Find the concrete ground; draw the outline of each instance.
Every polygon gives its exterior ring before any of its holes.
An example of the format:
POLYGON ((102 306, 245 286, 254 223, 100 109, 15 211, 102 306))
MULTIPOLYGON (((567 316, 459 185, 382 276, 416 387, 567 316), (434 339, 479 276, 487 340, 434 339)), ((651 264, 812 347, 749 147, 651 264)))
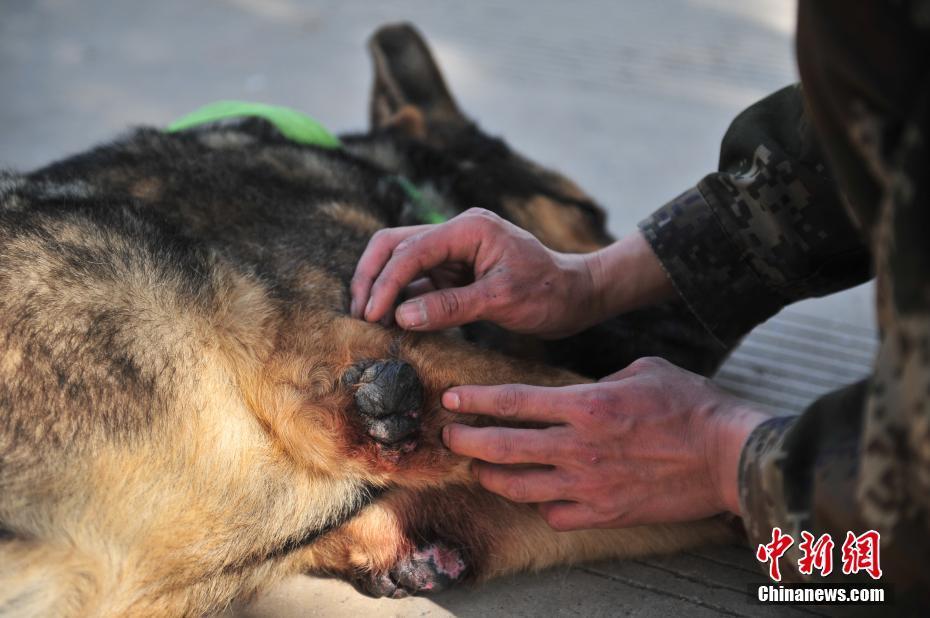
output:
MULTIPOLYGON (((89 0, 0 0, 0 166, 26 170, 85 148, 135 124, 163 125, 207 101, 234 98, 288 105, 306 111, 336 131, 364 130, 370 70, 364 46, 366 36, 384 21, 409 20, 418 25, 432 44, 463 109, 487 128, 539 162, 556 167, 577 180, 608 209, 611 229, 618 235, 628 231, 641 218, 715 168, 720 138, 734 115, 755 100, 796 79, 792 40, 793 0, 594 0, 587 2, 472 0, 465 2, 437 1, 159 0, 154 2, 89 0)), ((476 591, 453 591, 434 598, 395 602, 366 600, 341 583, 303 578, 291 580, 251 607, 234 610, 241 615, 381 615, 702 614, 756 615, 763 609, 745 599, 745 582, 761 581, 747 551, 727 548, 664 559, 605 564, 513 578, 476 591)), ((799 304, 768 325, 734 357, 719 377, 727 386, 781 412, 795 410, 827 388, 867 371, 872 344, 872 287, 864 286, 843 294, 799 304), (792 372, 799 361, 811 371, 792 372)))

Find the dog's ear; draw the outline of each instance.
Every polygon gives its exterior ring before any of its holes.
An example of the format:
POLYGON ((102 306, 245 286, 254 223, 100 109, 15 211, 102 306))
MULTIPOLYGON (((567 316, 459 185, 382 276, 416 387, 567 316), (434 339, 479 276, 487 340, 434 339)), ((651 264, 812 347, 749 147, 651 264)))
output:
POLYGON ((403 111, 405 107, 412 107, 421 114, 427 128, 434 124, 453 125, 464 125, 468 122, 457 106, 425 41, 411 24, 402 23, 383 26, 372 35, 368 45, 374 65, 374 82, 370 105, 370 122, 373 129, 390 126, 398 113, 411 113, 403 111))
POLYGON ((428 137, 428 129, 425 117, 419 108, 409 105, 404 105, 395 113, 382 122, 380 126, 381 128, 397 130, 404 134, 415 139, 424 140, 428 137))

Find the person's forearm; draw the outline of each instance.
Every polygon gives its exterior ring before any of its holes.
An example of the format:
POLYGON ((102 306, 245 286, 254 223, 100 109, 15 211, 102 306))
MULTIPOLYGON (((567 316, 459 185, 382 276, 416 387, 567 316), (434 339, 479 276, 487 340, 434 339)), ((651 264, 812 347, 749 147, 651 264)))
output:
POLYGON ((584 256, 591 274, 593 285, 592 312, 598 318, 595 323, 619 314, 675 298, 677 294, 666 272, 641 232, 637 230, 605 248, 584 256))

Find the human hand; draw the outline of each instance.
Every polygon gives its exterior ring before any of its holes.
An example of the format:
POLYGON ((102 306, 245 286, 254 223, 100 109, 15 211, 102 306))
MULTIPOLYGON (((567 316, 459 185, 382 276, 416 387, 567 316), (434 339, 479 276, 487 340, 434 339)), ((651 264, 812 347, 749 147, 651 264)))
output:
POLYGON ((350 286, 352 316, 373 322, 393 318, 402 329, 435 330, 486 319, 513 331, 553 338, 570 335, 618 314, 675 297, 676 292, 645 238, 637 231, 596 252, 587 254, 563 254, 547 249, 532 235, 484 209, 471 209, 443 224, 383 229, 373 236, 360 259, 350 286), (393 305, 401 294, 409 298, 392 313, 393 305))
POLYGON ((548 249, 531 234, 486 210, 473 208, 443 224, 406 227, 381 230, 373 236, 360 260, 351 284, 351 315, 376 322, 388 315, 399 295, 405 291, 412 297, 397 308, 394 318, 400 327, 415 330, 436 330, 479 320, 490 320, 512 331, 554 337, 570 334, 588 326, 581 310, 591 311, 594 294, 592 274, 585 256, 558 253, 548 249))
POLYGON ((518 385, 454 387, 443 393, 443 407, 457 412, 487 415, 506 423, 529 422, 546 424, 545 428, 473 427, 454 423, 443 428, 443 441, 454 453, 475 458, 473 469, 481 486, 516 502, 537 503, 545 520, 556 530, 637 525, 693 520, 725 511, 738 513, 738 465, 742 448, 751 430, 768 417, 718 388, 704 377, 685 371, 661 359, 644 358, 596 383, 558 388, 518 385))

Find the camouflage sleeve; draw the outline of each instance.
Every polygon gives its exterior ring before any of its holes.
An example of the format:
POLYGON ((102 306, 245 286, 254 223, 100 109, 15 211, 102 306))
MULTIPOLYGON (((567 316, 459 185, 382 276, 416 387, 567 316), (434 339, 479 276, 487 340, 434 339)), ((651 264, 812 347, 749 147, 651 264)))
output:
POLYGON ((718 172, 704 177, 697 186, 678 196, 640 223, 640 227, 685 303, 710 332, 726 347, 731 347, 741 336, 789 303, 812 296, 820 296, 869 279, 869 253, 860 233, 853 225, 820 154, 803 109, 800 87, 789 86, 753 105, 737 117, 723 138, 718 172))
MULTIPOLYGON (((880 345, 871 377, 818 399, 800 417, 771 419, 750 435, 740 463, 740 495, 742 512, 752 546, 769 541, 776 525, 799 539, 800 530, 833 535, 838 551, 848 530, 858 534, 871 529, 881 533, 882 582, 893 585, 897 611, 909 614, 911 604, 926 609, 930 602, 930 573, 925 566, 930 554, 930 268, 930 243, 926 242, 930 221, 930 16, 930 0, 917 0, 892 3, 865 0, 854 5, 838 0, 802 0, 799 4, 798 56, 810 116, 856 220, 870 238, 876 276, 880 345)), ((799 580, 797 543, 779 563, 787 580, 799 580)), ((841 580, 849 578, 838 569, 833 576, 841 580)))
POLYGON ((818 535, 829 531, 836 540, 847 529, 862 533, 862 522, 857 520, 853 470, 858 466, 861 419, 861 411, 867 395, 868 382, 864 380, 823 397, 810 406, 800 417, 775 417, 758 426, 750 435, 741 455, 739 475, 741 511, 751 547, 771 541, 773 527, 778 527, 797 541, 780 562, 781 571, 786 581, 801 581, 802 577, 797 568, 799 554, 797 545, 803 529, 818 535))

